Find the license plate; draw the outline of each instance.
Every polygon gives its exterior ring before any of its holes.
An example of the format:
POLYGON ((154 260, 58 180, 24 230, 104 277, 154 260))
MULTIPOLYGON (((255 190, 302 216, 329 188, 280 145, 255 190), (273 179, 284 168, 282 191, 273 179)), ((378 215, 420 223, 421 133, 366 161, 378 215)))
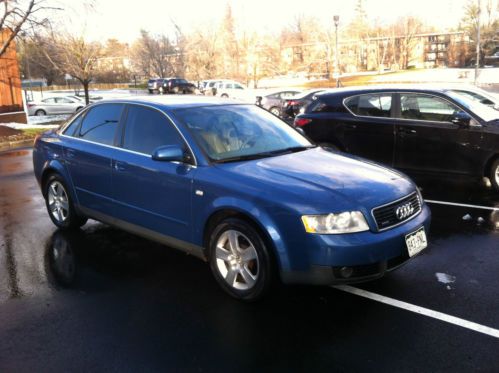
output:
POLYGON ((408 251, 409 256, 411 257, 417 254, 421 251, 427 247, 427 238, 425 232, 424 227, 422 227, 416 231, 409 234, 405 238, 406 244, 408 251))

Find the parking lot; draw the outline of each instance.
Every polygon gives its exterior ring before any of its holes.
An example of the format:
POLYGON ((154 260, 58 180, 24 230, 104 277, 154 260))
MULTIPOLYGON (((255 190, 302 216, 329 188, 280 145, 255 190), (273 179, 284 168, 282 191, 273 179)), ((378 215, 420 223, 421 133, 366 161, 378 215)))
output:
POLYGON ((31 149, 0 153, 0 372, 71 370, 75 371, 105 370, 120 371, 357 371, 361 370, 404 371, 499 371, 499 353, 499 196, 486 187, 463 181, 439 181, 423 178, 417 180, 432 211, 430 245, 422 254, 398 270, 375 282, 341 287, 279 287, 262 302, 248 304, 233 300, 220 290, 203 262, 160 245, 93 221, 77 232, 67 233, 56 230, 47 215, 45 205, 32 171, 31 149))

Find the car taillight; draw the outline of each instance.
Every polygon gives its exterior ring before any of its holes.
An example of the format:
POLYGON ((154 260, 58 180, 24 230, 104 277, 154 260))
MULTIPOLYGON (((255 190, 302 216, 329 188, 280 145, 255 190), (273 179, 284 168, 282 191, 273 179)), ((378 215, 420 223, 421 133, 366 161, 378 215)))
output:
POLYGON ((32 103, 27 103, 27 107, 32 107, 36 105, 32 103))
POLYGON ((289 106, 293 106, 298 104, 298 101, 292 100, 288 102, 287 105, 289 106))
POLYGON ((312 121, 311 119, 305 118, 296 118, 294 122, 294 125, 298 127, 302 127, 306 125, 312 121))

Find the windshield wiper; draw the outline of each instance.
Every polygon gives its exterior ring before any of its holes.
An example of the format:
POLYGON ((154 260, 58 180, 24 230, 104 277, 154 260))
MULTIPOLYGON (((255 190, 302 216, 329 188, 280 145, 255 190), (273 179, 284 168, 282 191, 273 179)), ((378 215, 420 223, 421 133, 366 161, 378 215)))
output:
POLYGON ((317 147, 314 145, 310 145, 308 146, 298 146, 285 148, 272 151, 265 152, 247 155, 238 156, 217 160, 215 160, 215 163, 224 163, 241 161, 246 160, 251 160, 270 157, 283 154, 287 154, 301 151, 317 147))

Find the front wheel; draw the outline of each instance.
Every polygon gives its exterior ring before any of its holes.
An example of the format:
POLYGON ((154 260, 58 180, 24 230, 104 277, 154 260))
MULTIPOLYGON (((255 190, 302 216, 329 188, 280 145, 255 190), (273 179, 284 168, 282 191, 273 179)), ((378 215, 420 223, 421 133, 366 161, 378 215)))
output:
POLYGON ((496 192, 499 192, 499 158, 492 163, 492 165, 489 177, 492 185, 496 192))
POLYGON ((35 112, 35 116, 45 116, 46 114, 46 112, 44 110, 40 109, 35 112))
POLYGON ((87 219, 78 215, 74 207, 72 199, 67 190, 64 180, 59 175, 55 174, 50 176, 45 185, 45 196, 46 205, 49 216, 54 224, 61 229, 74 229, 78 228, 86 223, 87 219))
POLYGON ((253 301, 262 297, 270 288, 273 271, 270 250, 265 243, 260 233, 251 225, 241 219, 230 218, 219 224, 212 233, 209 246, 210 267, 217 282, 226 292, 235 298, 247 301, 253 301))
POLYGON ((269 111, 274 115, 279 117, 280 115, 280 111, 278 107, 272 107, 269 111))

